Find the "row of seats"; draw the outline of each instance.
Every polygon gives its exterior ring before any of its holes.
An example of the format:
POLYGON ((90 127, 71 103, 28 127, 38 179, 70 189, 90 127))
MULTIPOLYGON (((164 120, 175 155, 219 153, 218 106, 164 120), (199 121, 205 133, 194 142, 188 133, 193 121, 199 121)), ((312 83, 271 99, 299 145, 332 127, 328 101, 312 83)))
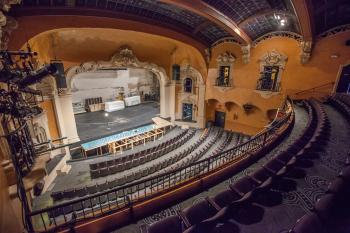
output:
POLYGON ((350 94, 348 94, 338 93, 334 95, 334 99, 335 98, 340 101, 341 101, 347 105, 348 106, 350 106, 350 94))
POLYGON ((189 207, 179 211, 178 215, 166 218, 150 226, 146 232, 152 233, 165 232, 165 229, 172 229, 171 233, 190 232, 199 232, 203 233, 208 232, 227 216, 233 212, 236 212, 239 207, 246 203, 254 196, 262 194, 271 187, 273 181, 284 175, 295 162, 302 157, 314 147, 316 142, 322 139, 321 132, 327 128, 327 124, 322 122, 327 119, 321 117, 319 122, 315 117, 317 111, 322 112, 308 106, 310 110, 310 121, 303 135, 287 150, 282 152, 266 163, 259 169, 254 172, 250 175, 244 177, 233 183, 225 190, 212 197, 208 197, 201 201, 189 207))
POLYGON ((176 149, 181 146, 189 140, 193 136, 195 132, 194 130, 190 130, 190 132, 181 137, 181 138, 173 143, 168 143, 164 145, 165 147, 157 150, 153 152, 148 152, 148 154, 143 155, 130 161, 126 161, 126 162, 115 165, 111 165, 107 167, 103 168, 99 168, 95 170, 90 170, 90 175, 92 180, 93 179, 110 175, 115 174, 119 172, 125 171, 138 166, 146 163, 156 159, 176 149))
MULTIPOLYGON (((93 190, 97 189, 99 193, 100 192, 135 181, 145 177, 153 174, 156 172, 166 168, 179 160, 185 157, 190 153, 197 147, 207 138, 210 133, 211 129, 210 129, 204 133, 201 138, 200 138, 193 144, 185 150, 178 154, 168 159, 158 163, 152 165, 136 172, 128 174, 116 179, 99 184, 98 185, 94 184, 84 187, 53 192, 51 194, 52 199, 55 201, 60 201, 64 199, 72 199, 85 196, 93 194, 87 190, 93 190)), ((180 139, 188 141, 188 137, 180 139)), ((191 133, 186 135, 192 135, 191 133)))
MULTIPOLYGON (((350 232, 350 223, 344 224, 341 219, 348 219, 350 215, 348 212, 350 205, 350 151, 349 151, 346 157, 345 165, 343 169, 335 179, 329 184, 325 195, 320 198, 315 204, 312 212, 303 216, 302 218, 298 219, 294 227, 288 232, 293 233, 325 233, 336 232, 335 228, 340 227, 342 232, 350 232)), ((346 115, 346 116, 350 124, 350 101, 348 102, 349 106, 342 100, 345 98, 339 98, 339 94, 329 98, 329 102, 346 115)))
POLYGON ((170 170, 179 169, 180 167, 184 167, 190 164, 191 163, 195 162, 201 158, 214 144, 222 135, 224 131, 222 129, 216 128, 216 132, 212 135, 210 140, 208 142, 204 143, 200 146, 193 147, 193 153, 189 153, 186 157, 181 163, 177 163, 175 167, 171 167, 171 168, 165 170, 165 172, 168 172, 170 170))
POLYGON ((350 96, 350 95, 340 95, 338 94, 331 97, 327 100, 332 104, 341 112, 347 116, 349 116, 350 114, 350 97, 343 97, 346 96, 350 96))
POLYGON ((90 171, 91 170, 96 170, 125 163, 134 159, 140 159, 145 156, 151 153, 155 152, 164 148, 176 142, 184 136, 188 131, 189 130, 182 130, 174 137, 158 145, 148 149, 135 153, 129 155, 106 161, 99 162, 97 163, 93 163, 89 164, 90 171))

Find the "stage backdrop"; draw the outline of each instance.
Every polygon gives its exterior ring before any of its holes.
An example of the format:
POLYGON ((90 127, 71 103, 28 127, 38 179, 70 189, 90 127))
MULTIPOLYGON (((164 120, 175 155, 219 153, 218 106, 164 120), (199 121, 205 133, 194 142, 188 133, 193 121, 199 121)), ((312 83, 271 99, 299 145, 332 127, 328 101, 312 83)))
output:
POLYGON ((146 94, 152 94, 156 91, 159 92, 159 82, 152 72, 144 69, 132 69, 113 71, 102 71, 82 73, 76 75, 72 82, 72 93, 73 103, 82 102, 87 98, 102 97, 104 102, 106 101, 115 100, 122 91, 126 97, 128 96, 146 94))

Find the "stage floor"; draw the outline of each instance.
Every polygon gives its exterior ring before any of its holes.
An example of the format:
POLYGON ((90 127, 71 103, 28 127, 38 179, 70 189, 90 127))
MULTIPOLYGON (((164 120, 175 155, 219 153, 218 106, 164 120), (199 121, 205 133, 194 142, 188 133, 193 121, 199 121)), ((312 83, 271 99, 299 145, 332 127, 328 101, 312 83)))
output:
POLYGON ((105 136, 113 134, 116 132, 123 131, 131 128, 135 128, 144 125, 148 124, 153 123, 152 118, 158 116, 160 111, 159 103, 152 102, 150 103, 143 103, 139 105, 128 107, 123 110, 108 113, 108 117, 106 117, 104 111, 92 112, 84 113, 75 115, 75 118, 78 132, 81 142, 91 140, 105 136))

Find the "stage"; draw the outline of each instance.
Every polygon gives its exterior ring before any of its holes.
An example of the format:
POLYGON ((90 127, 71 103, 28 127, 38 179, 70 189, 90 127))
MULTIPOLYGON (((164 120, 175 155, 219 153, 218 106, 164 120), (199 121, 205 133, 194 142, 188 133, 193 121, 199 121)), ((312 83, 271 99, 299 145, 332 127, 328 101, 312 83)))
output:
POLYGON ((150 102, 148 103, 143 103, 139 105, 128 107, 123 110, 108 113, 108 116, 106 116, 104 111, 93 112, 89 112, 75 115, 75 118, 78 132, 81 142, 88 141, 95 139, 100 138, 104 136, 110 135, 120 131, 124 131, 128 129, 135 128, 144 125, 153 123, 152 118, 158 116, 160 111, 159 104, 160 103, 150 102))

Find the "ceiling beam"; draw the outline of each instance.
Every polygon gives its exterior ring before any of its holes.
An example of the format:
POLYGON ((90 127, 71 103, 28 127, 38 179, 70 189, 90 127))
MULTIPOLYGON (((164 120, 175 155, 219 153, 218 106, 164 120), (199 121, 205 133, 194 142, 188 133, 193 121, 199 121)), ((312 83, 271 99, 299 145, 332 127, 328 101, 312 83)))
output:
POLYGON ((161 2, 177 6, 183 8, 203 17, 204 17, 224 29, 240 42, 246 45, 252 42, 251 38, 240 28, 238 26, 235 22, 211 6, 200 0, 190 0, 192 1, 184 0, 158 0, 161 2))
POLYGON ((310 5, 311 4, 309 0, 292 0, 292 2, 300 27, 302 37, 303 35, 304 41, 313 41, 313 27, 312 18, 313 20, 312 13, 312 9, 310 5))

